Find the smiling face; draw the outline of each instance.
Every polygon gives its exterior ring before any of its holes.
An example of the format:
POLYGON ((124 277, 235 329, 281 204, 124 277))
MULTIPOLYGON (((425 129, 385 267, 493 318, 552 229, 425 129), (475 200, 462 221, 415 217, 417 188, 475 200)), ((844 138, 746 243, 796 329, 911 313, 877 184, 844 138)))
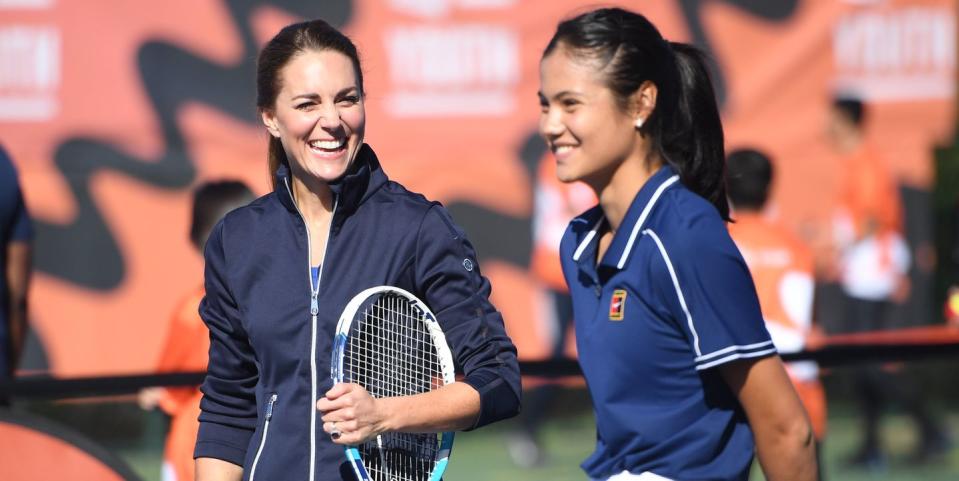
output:
POLYGON ((365 127, 365 112, 362 93, 354 66, 349 57, 334 50, 307 50, 294 55, 279 73, 281 87, 273 107, 262 112, 262 119, 271 135, 280 139, 294 176, 308 184, 317 181, 328 183, 342 176, 355 158, 363 142, 365 127))
POLYGON ((618 167, 628 158, 641 155, 643 141, 636 128, 636 120, 640 114, 628 112, 622 108, 613 91, 603 83, 603 75, 596 61, 582 56, 571 55, 565 46, 561 45, 542 59, 540 66, 541 89, 539 93, 541 108, 539 130, 557 160, 557 177, 563 182, 584 181, 596 190, 607 184, 618 167))

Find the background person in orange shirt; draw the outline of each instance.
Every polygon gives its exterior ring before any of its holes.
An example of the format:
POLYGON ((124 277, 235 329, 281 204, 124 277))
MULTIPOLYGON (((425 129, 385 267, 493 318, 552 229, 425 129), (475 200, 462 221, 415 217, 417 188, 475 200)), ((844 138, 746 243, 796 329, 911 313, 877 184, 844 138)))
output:
MULTIPOLYGON (((193 453, 199 425, 197 419, 200 413, 200 400, 202 395, 197 386, 178 388, 148 388, 139 392, 138 401, 142 409, 152 409, 158 406, 171 417, 169 431, 164 449, 162 480, 167 481, 192 481, 194 477, 193 453)), ((200 279, 197 287, 184 297, 173 314, 156 372, 197 372, 206 370, 209 350, 209 332, 199 316, 198 309, 205 292, 200 279)), ((190 240, 200 255, 211 229, 227 212, 251 202, 256 197, 247 186, 238 181, 222 181, 202 184, 194 192, 190 240)))
MULTIPOLYGON (((908 270, 910 266, 910 253, 902 234, 902 206, 897 183, 876 148, 865 140, 866 108, 862 101, 853 97, 841 97, 834 100, 827 123, 827 138, 842 158, 837 210, 834 219, 834 240, 838 256, 840 285, 847 297, 848 308, 844 319, 846 332, 868 332, 890 328, 889 307, 892 302, 901 303, 909 297, 908 270)), ((944 452, 949 444, 926 408, 918 384, 891 366, 863 365, 853 369, 856 399, 863 416, 863 439, 859 450, 851 459, 852 463, 875 469, 885 465, 879 434, 879 420, 884 404, 893 400, 913 417, 920 432, 919 445, 913 461, 921 462, 944 452)))
MULTIPOLYGON (((568 352, 574 344, 572 303, 562 271, 559 255, 560 242, 570 220, 596 204, 597 200, 592 190, 583 183, 564 183, 559 181, 556 174, 556 162, 552 154, 547 154, 541 160, 537 169, 532 220, 532 235, 533 247, 529 270, 542 292, 537 305, 538 322, 548 345, 547 359, 561 359, 576 354, 568 352)), ((524 395, 524 407, 507 439, 508 452, 516 465, 523 467, 533 467, 543 464, 547 457, 540 439, 540 429, 560 395, 562 381, 546 380, 531 386, 524 395)))
MULTIPOLYGON (((727 158, 727 194, 733 209, 734 223, 728 224, 730 235, 743 255, 755 283, 764 320, 773 342, 780 353, 798 352, 804 349, 813 330, 812 319, 814 283, 814 263, 811 250, 791 232, 779 223, 763 214, 773 178, 773 167, 767 156, 756 150, 742 149, 731 152, 727 158)), ((787 363, 787 371, 808 414, 818 443, 822 442, 826 429, 826 398, 819 376, 817 364, 813 360, 787 363)))

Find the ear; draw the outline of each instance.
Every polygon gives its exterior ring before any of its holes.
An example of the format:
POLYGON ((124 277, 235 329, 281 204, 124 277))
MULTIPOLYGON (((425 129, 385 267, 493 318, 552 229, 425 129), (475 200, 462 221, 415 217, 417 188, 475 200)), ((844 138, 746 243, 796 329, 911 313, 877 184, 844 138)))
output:
POLYGON ((658 93, 658 89, 655 84, 650 81, 644 81, 632 96, 631 100, 632 110, 632 114, 636 127, 640 128, 643 124, 652 114, 656 106, 658 93))
POLYGON ((267 110, 263 110, 261 113, 261 120, 266 127, 269 133, 274 137, 279 138, 280 136, 280 132, 278 127, 276 118, 274 112, 267 110))

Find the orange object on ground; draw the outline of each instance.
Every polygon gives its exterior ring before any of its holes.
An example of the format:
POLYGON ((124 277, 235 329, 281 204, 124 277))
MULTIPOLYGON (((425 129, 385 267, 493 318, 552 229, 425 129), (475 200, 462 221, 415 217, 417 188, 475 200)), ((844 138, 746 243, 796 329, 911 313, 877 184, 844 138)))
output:
MULTIPOLYGON (((729 224, 730 234, 740 250, 750 270, 758 295, 763 316, 774 343, 780 352, 796 352, 805 349, 812 330, 812 313, 814 282, 813 277, 814 266, 812 252, 798 238, 782 226, 753 213, 733 213, 734 223, 729 224)), ((809 416, 817 439, 822 439, 826 431, 826 401, 823 388, 819 380, 818 366, 812 361, 788 362, 786 368, 809 416)))
POLYGON ((0 478, 4 481, 71 480, 121 481, 134 479, 132 470, 122 461, 105 448, 83 435, 45 419, 23 413, 5 410, 0 412, 0 478))

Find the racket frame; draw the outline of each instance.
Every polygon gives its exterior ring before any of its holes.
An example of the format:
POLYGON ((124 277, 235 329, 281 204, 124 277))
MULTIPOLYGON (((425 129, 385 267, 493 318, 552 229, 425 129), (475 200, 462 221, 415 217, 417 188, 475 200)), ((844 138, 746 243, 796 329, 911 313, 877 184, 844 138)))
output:
MULTIPOLYGON (((386 293, 392 293, 406 298, 414 308, 421 312, 420 318, 426 325, 437 352, 437 357, 441 367, 443 384, 447 385, 456 381, 452 355, 442 330, 435 316, 426 304, 410 292, 394 286, 376 286, 364 290, 353 297, 344 309, 338 322, 332 350, 331 375, 334 385, 343 382, 343 365, 344 351, 348 343, 350 329, 358 311, 371 296, 386 293)), ((454 432, 439 432, 439 447, 433 470, 429 481, 440 481, 448 464, 454 437, 454 432)), ((358 448, 351 445, 345 447, 346 455, 359 481, 373 481, 363 464, 358 448)))

